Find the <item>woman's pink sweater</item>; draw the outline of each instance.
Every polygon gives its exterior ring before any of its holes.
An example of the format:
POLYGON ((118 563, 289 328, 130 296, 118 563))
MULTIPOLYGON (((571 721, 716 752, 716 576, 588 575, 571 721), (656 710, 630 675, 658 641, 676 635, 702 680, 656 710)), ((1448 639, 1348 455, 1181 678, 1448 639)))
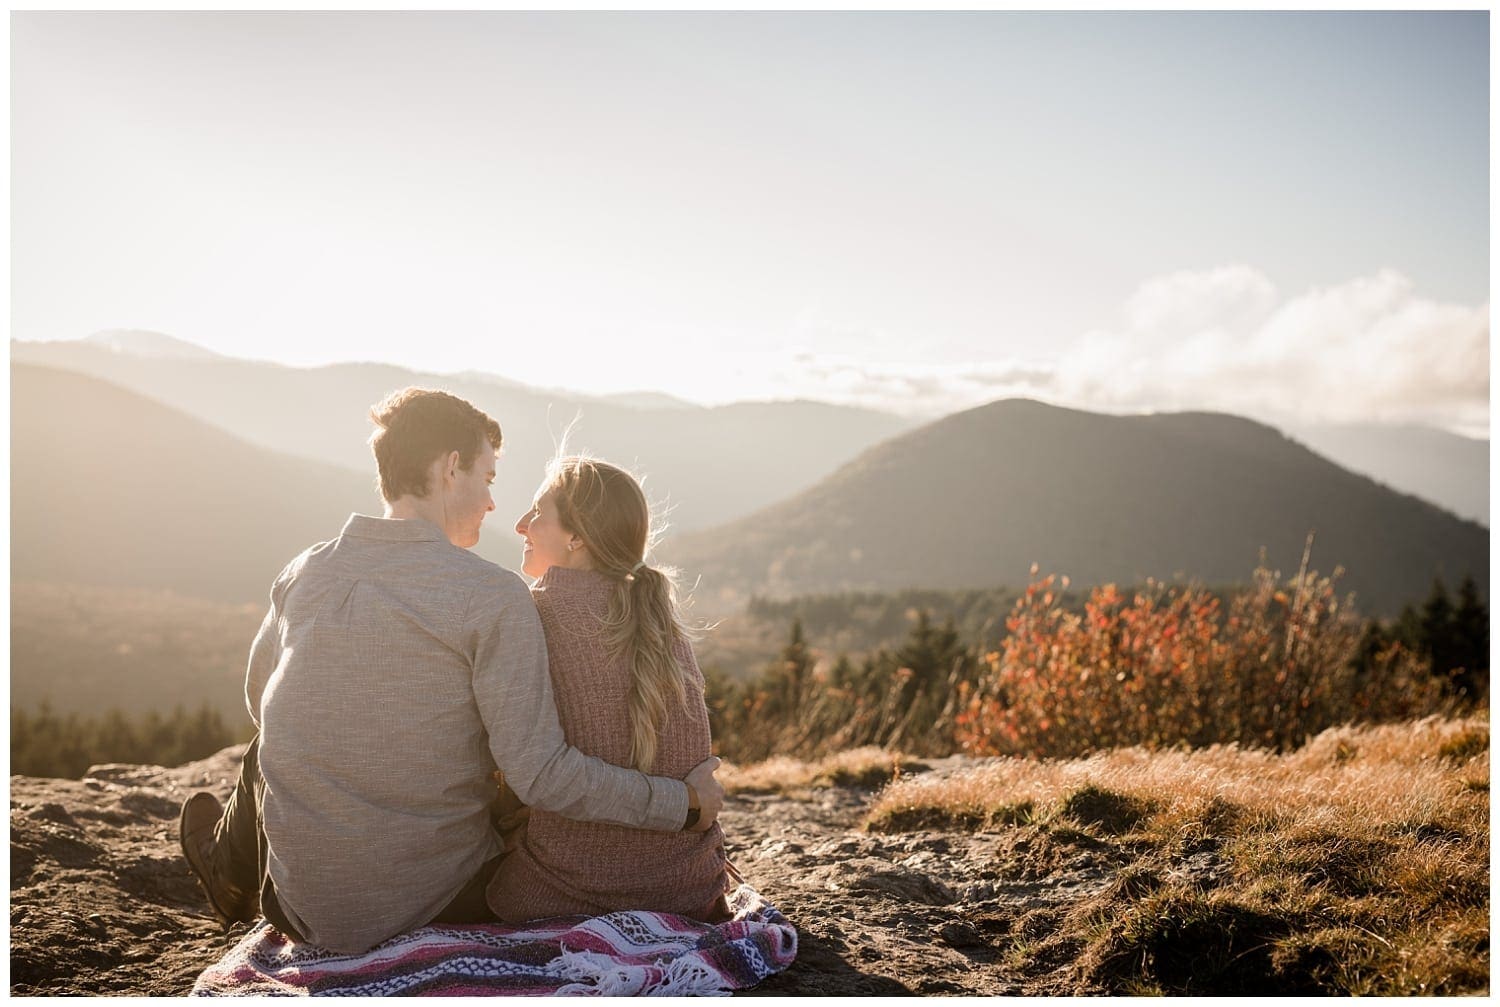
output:
MULTIPOLYGON (((522 844, 504 859, 487 891, 490 906, 506 923, 570 914, 596 915, 615 910, 638 909, 669 912, 707 921, 724 919, 725 863, 722 832, 717 824, 705 832, 663 832, 571 820, 533 808, 522 844)), ((585 753, 617 765, 629 765, 629 663, 610 656, 601 628, 616 581, 598 572, 551 567, 532 590, 545 632, 557 709, 567 741, 585 753)), ((672 710, 660 732, 652 774, 680 779, 711 754, 708 716, 704 698, 704 681, 688 642, 682 640, 674 652, 685 671, 686 705, 672 710)))

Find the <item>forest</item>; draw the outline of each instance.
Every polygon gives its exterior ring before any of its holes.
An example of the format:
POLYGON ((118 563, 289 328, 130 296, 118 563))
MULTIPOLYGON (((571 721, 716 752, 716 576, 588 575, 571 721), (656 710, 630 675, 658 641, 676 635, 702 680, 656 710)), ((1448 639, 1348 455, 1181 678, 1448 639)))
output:
MULTIPOLYGON (((840 595, 753 604, 751 613, 763 628, 783 617, 780 648, 767 647, 762 629, 758 667, 732 675, 708 657, 703 662, 716 753, 740 765, 777 755, 811 758, 870 745, 929 757, 959 752, 1067 758, 1117 746, 1198 747, 1224 741, 1285 751, 1330 726, 1398 720, 1482 707, 1488 700, 1488 609, 1472 578, 1453 591, 1436 579, 1425 602, 1388 621, 1362 618, 1330 579, 1304 572, 1282 582, 1262 568, 1242 590, 1151 584, 1125 591, 1108 585, 1082 593, 1056 577, 1038 577, 1023 590, 840 595), (816 646, 810 627, 823 639, 890 640, 859 651, 816 646)), ((248 717, 214 705, 143 712, 112 708, 100 713, 60 712, 46 701, 31 709, 13 708, 11 722, 12 773, 77 778, 93 764, 112 762, 173 765, 197 759, 252 736, 248 717)))

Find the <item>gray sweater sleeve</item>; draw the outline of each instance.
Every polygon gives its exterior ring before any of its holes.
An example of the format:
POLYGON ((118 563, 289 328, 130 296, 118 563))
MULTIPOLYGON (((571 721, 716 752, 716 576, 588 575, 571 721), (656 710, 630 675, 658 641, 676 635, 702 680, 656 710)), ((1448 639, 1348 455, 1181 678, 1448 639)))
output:
POLYGON ((571 818, 665 831, 680 830, 687 816, 687 791, 684 783, 618 767, 584 754, 566 743, 555 705, 542 626, 528 590, 514 574, 502 571, 498 581, 486 583, 471 600, 463 637, 473 645, 473 693, 488 735, 492 756, 516 794, 524 803, 571 818))

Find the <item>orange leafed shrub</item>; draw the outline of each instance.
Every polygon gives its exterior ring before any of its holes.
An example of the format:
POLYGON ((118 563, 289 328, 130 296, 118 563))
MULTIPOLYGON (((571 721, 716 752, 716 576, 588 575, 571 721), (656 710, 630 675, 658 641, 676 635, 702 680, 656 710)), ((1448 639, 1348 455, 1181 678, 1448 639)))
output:
POLYGON ((1155 585, 1128 596, 1111 585, 1094 589, 1082 613, 1064 611, 1053 590, 1054 576, 1034 580, 1017 603, 1000 649, 986 655, 976 687, 963 686, 954 739, 969 753, 1068 757, 1117 746, 1196 746, 1233 742, 1283 751, 1328 727, 1351 722, 1377 722, 1426 715, 1442 706, 1440 689, 1415 656, 1396 645, 1387 648, 1362 670, 1356 659, 1363 623, 1335 593, 1334 582, 1305 568, 1285 584, 1266 568, 1256 570, 1251 586, 1224 606, 1203 588, 1155 585))

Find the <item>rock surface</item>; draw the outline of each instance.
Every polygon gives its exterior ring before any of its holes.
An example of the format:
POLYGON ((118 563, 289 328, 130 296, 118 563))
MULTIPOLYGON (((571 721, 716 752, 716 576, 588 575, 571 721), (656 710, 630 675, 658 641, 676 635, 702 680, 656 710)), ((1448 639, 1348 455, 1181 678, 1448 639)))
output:
MULTIPOLYGON (((1010 954, 1012 933, 1025 933, 1027 915, 1072 904, 1102 889, 1118 871, 1113 856, 1087 843, 1032 852, 1019 834, 918 831, 890 835, 866 834, 857 827, 871 791, 831 787, 797 794, 742 794, 731 797, 721 818, 732 862, 800 928, 799 957, 792 968, 755 988, 757 994, 871 995, 880 994, 994 995, 1065 992, 1052 977, 1058 964, 1010 954)), ((11 993, 19 995, 104 994, 184 995, 197 975, 239 939, 245 927, 222 933, 178 851, 176 818, 182 799, 199 788, 226 798, 237 776, 242 749, 232 747, 208 759, 172 769, 115 765, 93 767, 81 781, 11 777, 11 993)), ((940 760, 929 771, 951 772, 961 760, 940 760)))

